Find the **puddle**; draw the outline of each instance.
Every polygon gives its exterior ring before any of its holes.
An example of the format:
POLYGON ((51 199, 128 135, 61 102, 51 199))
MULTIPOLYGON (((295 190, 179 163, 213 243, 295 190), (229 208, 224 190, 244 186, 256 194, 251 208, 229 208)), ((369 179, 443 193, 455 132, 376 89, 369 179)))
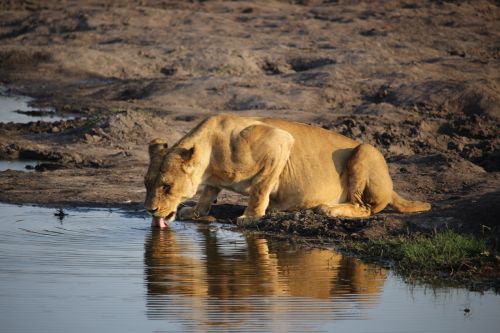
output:
POLYGON ((57 114, 53 108, 39 108, 30 106, 30 104, 33 100, 33 98, 25 96, 10 96, 0 92, 0 123, 6 123, 10 122, 17 123, 27 123, 35 121, 53 122, 63 120, 72 119, 76 118, 76 115, 65 115, 64 117, 57 114))
POLYGON ((34 171, 36 165, 41 162, 40 161, 32 160, 0 160, 0 171, 10 170, 23 171, 34 171))
POLYGON ((8 170, 23 171, 28 171, 26 172, 35 171, 48 171, 60 169, 65 167, 63 165, 58 163, 45 160, 0 160, 0 172, 8 170))
POLYGON ((487 292, 482 294, 459 289, 434 289, 407 285, 390 272, 329 250, 297 248, 290 244, 230 231, 224 225, 172 222, 168 230, 150 230, 148 218, 126 217, 121 212, 98 209, 86 210, 70 210, 62 220, 54 215, 56 209, 0 204, 0 321, 5 332, 148 332, 198 331, 229 332, 431 332, 496 332, 500 326, 500 296, 487 292))

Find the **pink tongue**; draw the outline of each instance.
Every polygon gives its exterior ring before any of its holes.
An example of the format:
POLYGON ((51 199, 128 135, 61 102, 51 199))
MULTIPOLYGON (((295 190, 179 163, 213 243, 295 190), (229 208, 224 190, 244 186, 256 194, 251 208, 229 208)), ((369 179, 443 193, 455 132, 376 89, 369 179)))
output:
POLYGON ((152 227, 156 227, 165 228, 167 227, 167 223, 165 219, 160 217, 153 217, 151 225, 152 227))

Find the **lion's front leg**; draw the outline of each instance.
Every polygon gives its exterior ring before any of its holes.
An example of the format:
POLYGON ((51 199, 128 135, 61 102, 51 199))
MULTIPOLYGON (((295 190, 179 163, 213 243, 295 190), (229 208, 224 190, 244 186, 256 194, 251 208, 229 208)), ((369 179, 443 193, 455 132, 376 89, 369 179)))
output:
POLYGON ((212 203, 216 200, 219 193, 220 193, 221 189, 216 187, 206 185, 202 192, 199 199, 198 203, 193 207, 184 207, 180 209, 178 214, 180 220, 191 220, 196 219, 200 217, 207 216, 210 210, 212 203))
POLYGON ((248 205, 243 215, 237 219, 237 223, 244 223, 250 220, 256 219, 264 215, 269 204, 270 198, 270 194, 277 185, 281 174, 288 160, 294 141, 293 136, 288 132, 271 126, 258 124, 250 126, 241 131, 238 139, 232 142, 232 146, 237 148, 238 156, 233 156, 233 160, 236 160, 236 168, 253 170, 257 173, 246 177, 253 177, 251 183, 248 205))
POLYGON ((259 186, 259 187, 252 189, 249 200, 247 208, 245 210, 243 215, 237 218, 237 224, 243 224, 249 222, 265 215, 266 210, 269 204, 269 200, 270 190, 259 186))
POLYGON ((270 199, 270 195, 273 189, 277 184, 279 180, 279 176, 283 170, 286 160, 276 160, 276 163, 272 164, 268 169, 264 169, 259 176, 255 179, 251 189, 247 208, 245 209, 244 214, 237 219, 237 224, 244 224, 252 221, 264 216, 269 205, 270 199))

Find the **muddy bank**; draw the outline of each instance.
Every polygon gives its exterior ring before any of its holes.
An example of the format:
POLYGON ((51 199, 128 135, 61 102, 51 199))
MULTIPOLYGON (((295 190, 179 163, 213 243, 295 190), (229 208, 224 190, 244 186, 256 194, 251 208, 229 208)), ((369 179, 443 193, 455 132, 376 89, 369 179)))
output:
MULTIPOLYGON (((332 221, 308 212, 290 213, 279 225, 270 216, 254 227, 261 229, 317 237, 360 239, 387 237, 411 230, 453 229, 463 233, 487 234, 495 239, 499 236, 500 150, 499 122, 500 112, 500 8, 495 1, 386 1, 382 2, 266 1, 129 1, 117 3, 97 1, 78 2, 10 1, 0 3, 0 94, 32 96, 34 107, 50 107, 56 114, 79 114, 79 118, 52 122, 36 121, 24 124, 0 123, 0 160, 34 159, 39 161, 39 172, 0 170, 0 201, 15 203, 33 203, 57 207, 80 206, 121 206, 140 210, 145 192, 142 179, 148 163, 146 144, 153 138, 162 137, 173 143, 206 116, 223 112, 247 115, 279 117, 320 126, 377 146, 387 158, 397 191, 407 198, 432 202, 433 210, 425 214, 401 215, 388 210, 370 219, 332 221)), ((219 199, 224 219, 232 216, 245 201, 242 197, 224 192, 219 199)))

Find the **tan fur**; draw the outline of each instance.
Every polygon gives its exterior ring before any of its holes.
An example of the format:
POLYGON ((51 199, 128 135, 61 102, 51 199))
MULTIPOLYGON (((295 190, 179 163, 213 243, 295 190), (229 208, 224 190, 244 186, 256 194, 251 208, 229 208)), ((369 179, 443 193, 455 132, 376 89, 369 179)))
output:
POLYGON ((150 164, 145 179, 147 191, 145 206, 154 216, 174 219, 178 204, 194 195, 200 186, 204 186, 200 199, 194 208, 184 207, 179 212, 180 219, 190 219, 207 214, 221 189, 226 189, 249 196, 248 205, 241 220, 263 216, 268 208, 283 210, 314 208, 330 216, 353 217, 366 217, 381 211, 390 203, 400 212, 414 212, 430 210, 430 204, 417 201, 407 201, 393 191, 393 184, 383 155, 370 144, 362 144, 336 133, 312 126, 278 119, 242 117, 227 115, 210 116, 169 149, 162 139, 153 140, 149 146, 150 164))
MULTIPOLYGON (((151 232, 145 242, 144 260, 148 295, 154 296, 163 295, 187 295, 233 299, 237 297, 250 297, 258 295, 264 295, 304 297, 319 299, 328 299, 333 296, 340 297, 350 294, 356 294, 355 303, 362 307, 371 306, 383 287, 387 272, 383 269, 374 269, 361 261, 349 258, 327 249, 312 248, 305 251, 284 251, 271 247, 266 239, 250 234, 243 235, 248 256, 241 255, 242 252, 225 252, 223 242, 216 232, 210 232, 206 229, 198 229, 196 235, 197 243, 192 242, 189 238, 181 237, 174 231, 168 228, 160 232, 151 232), (314 267, 314 275, 308 270, 303 267, 314 267)), ((191 305, 203 317, 204 308, 196 301, 196 297, 190 297, 191 305)), ((325 311, 325 315, 330 315, 332 311, 325 311)), ((279 312, 284 309, 275 309, 279 312)))

